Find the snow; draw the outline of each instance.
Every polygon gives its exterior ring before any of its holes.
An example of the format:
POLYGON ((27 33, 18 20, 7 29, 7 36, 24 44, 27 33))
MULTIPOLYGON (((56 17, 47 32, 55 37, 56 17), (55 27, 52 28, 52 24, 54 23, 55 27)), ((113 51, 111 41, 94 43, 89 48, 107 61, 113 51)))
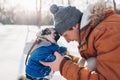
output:
MULTIPOLYGON (((38 31, 38 27, 34 26, 24 25, 2 25, 1 23, 0 28, 0 79, 3 80, 17 80, 17 77, 22 74, 24 74, 25 65, 24 62, 26 55, 25 53, 24 55, 24 48, 26 43, 33 40, 35 37, 36 32, 38 31)), ((79 56, 77 48, 77 43, 75 42, 69 43, 71 44, 66 43, 64 39, 62 37, 58 42, 59 45, 68 47, 68 50, 72 52, 70 53, 73 53, 73 55, 79 56), (71 48, 75 47, 75 49, 74 50, 71 48)), ((59 72, 55 72, 55 73, 52 79, 50 80, 65 80, 60 74, 59 72)))

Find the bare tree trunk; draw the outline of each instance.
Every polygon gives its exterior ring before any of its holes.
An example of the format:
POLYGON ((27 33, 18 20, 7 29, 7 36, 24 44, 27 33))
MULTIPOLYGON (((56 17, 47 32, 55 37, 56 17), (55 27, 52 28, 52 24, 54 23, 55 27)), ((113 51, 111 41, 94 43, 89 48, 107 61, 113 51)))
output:
POLYGON ((42 7, 42 0, 40 0, 40 7, 39 14, 39 18, 38 25, 41 26, 41 19, 42 21, 41 17, 41 13, 42 9, 41 11, 42 7))
POLYGON ((71 3, 70 0, 68 0, 68 4, 70 7, 71 3))
POLYGON ((62 0, 62 4, 64 5, 64 1, 62 0))
POLYGON ((113 0, 114 11, 117 12, 116 4, 115 0, 113 0))
POLYGON ((36 0, 36 8, 37 18, 36 16, 37 21, 37 25, 40 26, 41 26, 41 14, 42 4, 42 0, 36 0))
POLYGON ((86 0, 86 4, 90 3, 88 1, 88 0, 86 0))
POLYGON ((38 0, 36 0, 36 23, 38 26, 38 0))

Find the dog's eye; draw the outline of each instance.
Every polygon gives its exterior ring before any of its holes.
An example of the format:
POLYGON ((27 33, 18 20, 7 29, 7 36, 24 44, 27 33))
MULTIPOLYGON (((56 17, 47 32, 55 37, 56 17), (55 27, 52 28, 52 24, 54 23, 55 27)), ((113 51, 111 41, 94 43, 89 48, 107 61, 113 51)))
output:
POLYGON ((47 35, 51 34, 51 32, 47 27, 46 29, 42 31, 42 35, 47 35))

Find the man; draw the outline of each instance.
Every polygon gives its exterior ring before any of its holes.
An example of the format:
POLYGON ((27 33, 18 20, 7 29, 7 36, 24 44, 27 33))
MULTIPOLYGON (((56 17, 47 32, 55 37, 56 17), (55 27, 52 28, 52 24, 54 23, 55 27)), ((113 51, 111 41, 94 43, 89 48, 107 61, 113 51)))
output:
POLYGON ((78 23, 73 20, 78 20, 78 18, 73 18, 73 15, 75 15, 78 17, 75 12, 76 11, 71 10, 67 10, 68 7, 61 7, 63 8, 57 7, 56 12, 57 13, 54 13, 52 12, 54 16, 55 24, 56 31, 60 34, 69 42, 75 40, 79 42, 80 44, 79 49, 80 53, 83 58, 87 59, 91 57, 96 57, 97 66, 97 70, 96 71, 88 69, 89 68, 83 67, 73 62, 72 60, 68 59, 65 58, 61 56, 56 52, 55 51, 56 60, 53 62, 49 63, 41 62, 43 64, 47 66, 49 66, 55 71, 60 71, 61 75, 62 75, 68 80, 119 80, 120 78, 120 68, 119 70, 120 64, 119 65, 120 59, 120 35, 120 15, 113 13, 115 12, 111 10, 106 8, 105 4, 101 2, 99 2, 94 5, 88 6, 87 10, 83 13, 83 17, 82 18, 80 28, 78 23), (69 25, 73 22, 70 20, 72 20, 76 23, 72 25, 69 25), (57 16, 58 14, 59 12, 61 15, 61 17, 57 16), (68 16, 67 15, 67 20, 66 18, 66 14, 72 14, 68 16))

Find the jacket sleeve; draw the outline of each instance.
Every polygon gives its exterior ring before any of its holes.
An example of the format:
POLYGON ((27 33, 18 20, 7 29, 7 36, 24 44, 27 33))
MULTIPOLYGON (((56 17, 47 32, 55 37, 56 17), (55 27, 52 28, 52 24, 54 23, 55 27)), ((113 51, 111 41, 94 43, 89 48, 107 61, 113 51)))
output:
POLYGON ((63 59, 62 63, 61 61, 60 69, 60 73, 68 80, 106 80, 102 75, 94 71, 89 70, 87 67, 82 67, 79 65, 71 61, 72 60, 63 59))
POLYGON ((78 62, 80 58, 72 55, 68 52, 67 51, 67 56, 70 57, 73 62, 78 63, 78 62))

